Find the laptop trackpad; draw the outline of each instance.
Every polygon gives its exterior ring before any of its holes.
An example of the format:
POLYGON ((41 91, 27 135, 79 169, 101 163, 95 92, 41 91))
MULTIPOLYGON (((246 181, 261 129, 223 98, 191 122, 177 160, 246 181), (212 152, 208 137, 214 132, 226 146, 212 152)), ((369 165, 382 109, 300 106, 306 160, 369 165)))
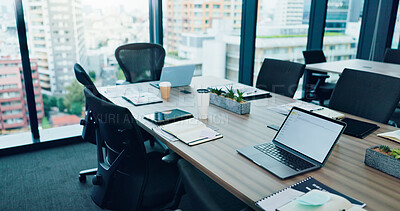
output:
POLYGON ((270 168, 269 170, 277 175, 279 175, 279 176, 284 178, 285 177, 290 176, 297 173, 298 172, 293 169, 284 165, 279 165, 281 166, 275 166, 270 168))
POLYGON ((253 162, 254 162, 259 165, 265 168, 270 168, 272 167, 281 165, 281 163, 279 162, 267 155, 261 153, 252 156, 253 162))

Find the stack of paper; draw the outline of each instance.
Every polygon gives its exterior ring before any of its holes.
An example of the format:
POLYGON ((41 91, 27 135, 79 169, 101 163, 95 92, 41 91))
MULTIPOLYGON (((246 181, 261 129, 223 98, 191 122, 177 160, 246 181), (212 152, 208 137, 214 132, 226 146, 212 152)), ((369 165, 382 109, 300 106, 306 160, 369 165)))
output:
POLYGON ((336 119, 340 119, 344 117, 344 114, 341 113, 330 109, 328 108, 317 105, 299 101, 298 102, 280 105, 279 106, 269 107, 268 109, 278 113, 280 113, 284 115, 288 115, 293 106, 298 107, 311 112, 315 113, 331 118, 336 119))
POLYGON ((396 142, 400 143, 400 130, 395 130, 397 131, 393 131, 379 134, 376 134, 380 137, 386 138, 396 142))
POLYGON ((189 145, 194 145, 213 140, 220 138, 222 138, 222 135, 210 128, 200 121, 194 118, 187 119, 162 126, 161 127, 162 130, 174 136, 183 142, 189 145))

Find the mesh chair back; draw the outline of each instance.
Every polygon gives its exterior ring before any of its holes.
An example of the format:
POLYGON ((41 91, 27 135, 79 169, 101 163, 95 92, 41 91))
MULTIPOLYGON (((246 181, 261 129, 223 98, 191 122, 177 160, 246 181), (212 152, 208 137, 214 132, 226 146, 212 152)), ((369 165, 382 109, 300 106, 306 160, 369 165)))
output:
POLYGON ((329 105, 330 108, 379 122, 383 123, 387 123, 400 99, 400 78, 399 78, 368 72, 349 69, 345 69, 339 79, 333 92, 329 105))
POLYGON ((384 62, 389 63, 400 64, 400 50, 398 49, 393 49, 387 48, 385 52, 384 58, 384 62))
POLYGON ((135 210, 139 209, 145 185, 148 165, 145 148, 139 127, 128 109, 108 102, 97 97, 89 90, 85 87, 84 91, 87 104, 91 111, 94 122, 97 123, 96 128, 97 153, 98 163, 98 170, 92 191, 92 200, 99 206, 103 208, 115 210, 135 210), (103 146, 105 150, 103 154, 103 146))
POLYGON ((307 50, 302 52, 304 57, 305 63, 306 64, 310 64, 326 62, 326 58, 322 50, 307 50))
POLYGON ((74 71, 76 78, 84 87, 88 89, 95 95, 100 98, 109 102, 110 102, 109 100, 99 93, 96 87, 91 79, 82 66, 77 63, 74 66, 74 71))
POLYGON ((123 45, 117 48, 115 52, 115 56, 120 66, 123 71, 127 81, 132 83, 150 81, 156 81, 160 79, 161 71, 164 65, 165 55, 165 50, 161 45, 152 43, 135 43, 131 44, 123 45))
POLYGON ((297 90, 299 80, 304 73, 305 65, 288 61, 277 60, 273 59, 264 59, 264 60, 259 73, 256 84, 256 87, 264 90, 287 96, 292 98, 297 90))

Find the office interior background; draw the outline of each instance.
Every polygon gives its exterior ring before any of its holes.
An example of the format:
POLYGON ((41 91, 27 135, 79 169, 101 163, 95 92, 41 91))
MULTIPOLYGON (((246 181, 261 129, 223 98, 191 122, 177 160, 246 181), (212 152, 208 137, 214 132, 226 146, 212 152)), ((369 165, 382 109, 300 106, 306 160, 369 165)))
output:
MULTIPOLYGON (((49 0, 18 0, 12 1, 0 0, 0 145, 3 149, 15 146, 78 137, 81 132, 80 120, 84 115, 84 98, 82 94, 83 88, 77 83, 73 73, 73 66, 77 61, 88 71, 98 87, 112 85, 124 76, 114 56, 115 49, 122 44, 140 42, 155 42, 163 45, 167 53, 165 66, 196 64, 195 75, 209 75, 253 85, 264 58, 274 58, 304 63, 302 51, 308 49, 323 49, 328 61, 346 60, 357 58, 378 61, 382 61, 385 48, 398 48, 400 36, 400 25, 398 0, 262 0, 256 1, 234 0, 157 0, 141 1, 49 0)), ((295 97, 301 98, 301 84, 295 97)), ((338 76, 332 75, 329 80, 336 81, 338 76)))

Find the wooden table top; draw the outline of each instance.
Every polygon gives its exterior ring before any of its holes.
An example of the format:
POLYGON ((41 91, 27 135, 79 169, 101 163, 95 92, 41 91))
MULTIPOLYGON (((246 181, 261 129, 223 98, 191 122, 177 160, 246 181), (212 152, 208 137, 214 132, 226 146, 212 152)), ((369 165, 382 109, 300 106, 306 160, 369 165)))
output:
POLYGON ((319 63, 306 65, 306 69, 324 72, 329 72, 337 74, 341 74, 344 69, 347 68, 372 72, 391 76, 396 77, 400 77, 400 65, 396 64, 380 62, 366 60, 356 59, 352 59, 350 60, 345 60, 330 62, 319 63))
MULTIPOLYGON (((194 146, 189 146, 179 141, 172 142, 160 136, 152 130, 156 125, 144 119, 143 115, 157 111, 161 111, 174 108, 179 108, 191 112, 197 117, 195 101, 195 90, 199 88, 206 88, 213 85, 231 84, 232 82, 225 79, 201 76, 193 78, 192 84, 186 87, 172 88, 171 93, 171 98, 162 103, 139 106, 134 106, 128 103, 119 96, 124 93, 128 93, 130 89, 138 89, 159 94, 159 90, 146 83, 108 87, 103 87, 98 90, 116 104, 129 108, 140 126, 164 142, 167 146, 194 165, 203 172, 230 192, 253 208, 258 209, 253 205, 256 201, 291 185, 311 175, 321 182, 343 193, 366 203, 368 210, 398 210, 400 206, 400 180, 394 177, 365 165, 364 160, 365 152, 368 147, 384 144, 393 147, 400 148, 399 144, 379 137, 375 134, 394 130, 397 128, 377 123, 381 128, 363 139, 342 135, 324 167, 318 170, 310 172, 284 180, 278 178, 237 153, 237 149, 251 145, 259 144, 271 141, 277 132, 266 127, 270 124, 281 125, 286 116, 267 109, 269 107, 294 102, 294 99, 272 93, 272 97, 251 101, 251 110, 249 115, 239 115, 210 104, 208 120, 202 121, 216 128, 224 137, 220 139, 194 146), (192 94, 184 94, 180 90, 190 90, 192 94)), ((361 119, 350 115, 345 115, 352 118, 361 119)))

